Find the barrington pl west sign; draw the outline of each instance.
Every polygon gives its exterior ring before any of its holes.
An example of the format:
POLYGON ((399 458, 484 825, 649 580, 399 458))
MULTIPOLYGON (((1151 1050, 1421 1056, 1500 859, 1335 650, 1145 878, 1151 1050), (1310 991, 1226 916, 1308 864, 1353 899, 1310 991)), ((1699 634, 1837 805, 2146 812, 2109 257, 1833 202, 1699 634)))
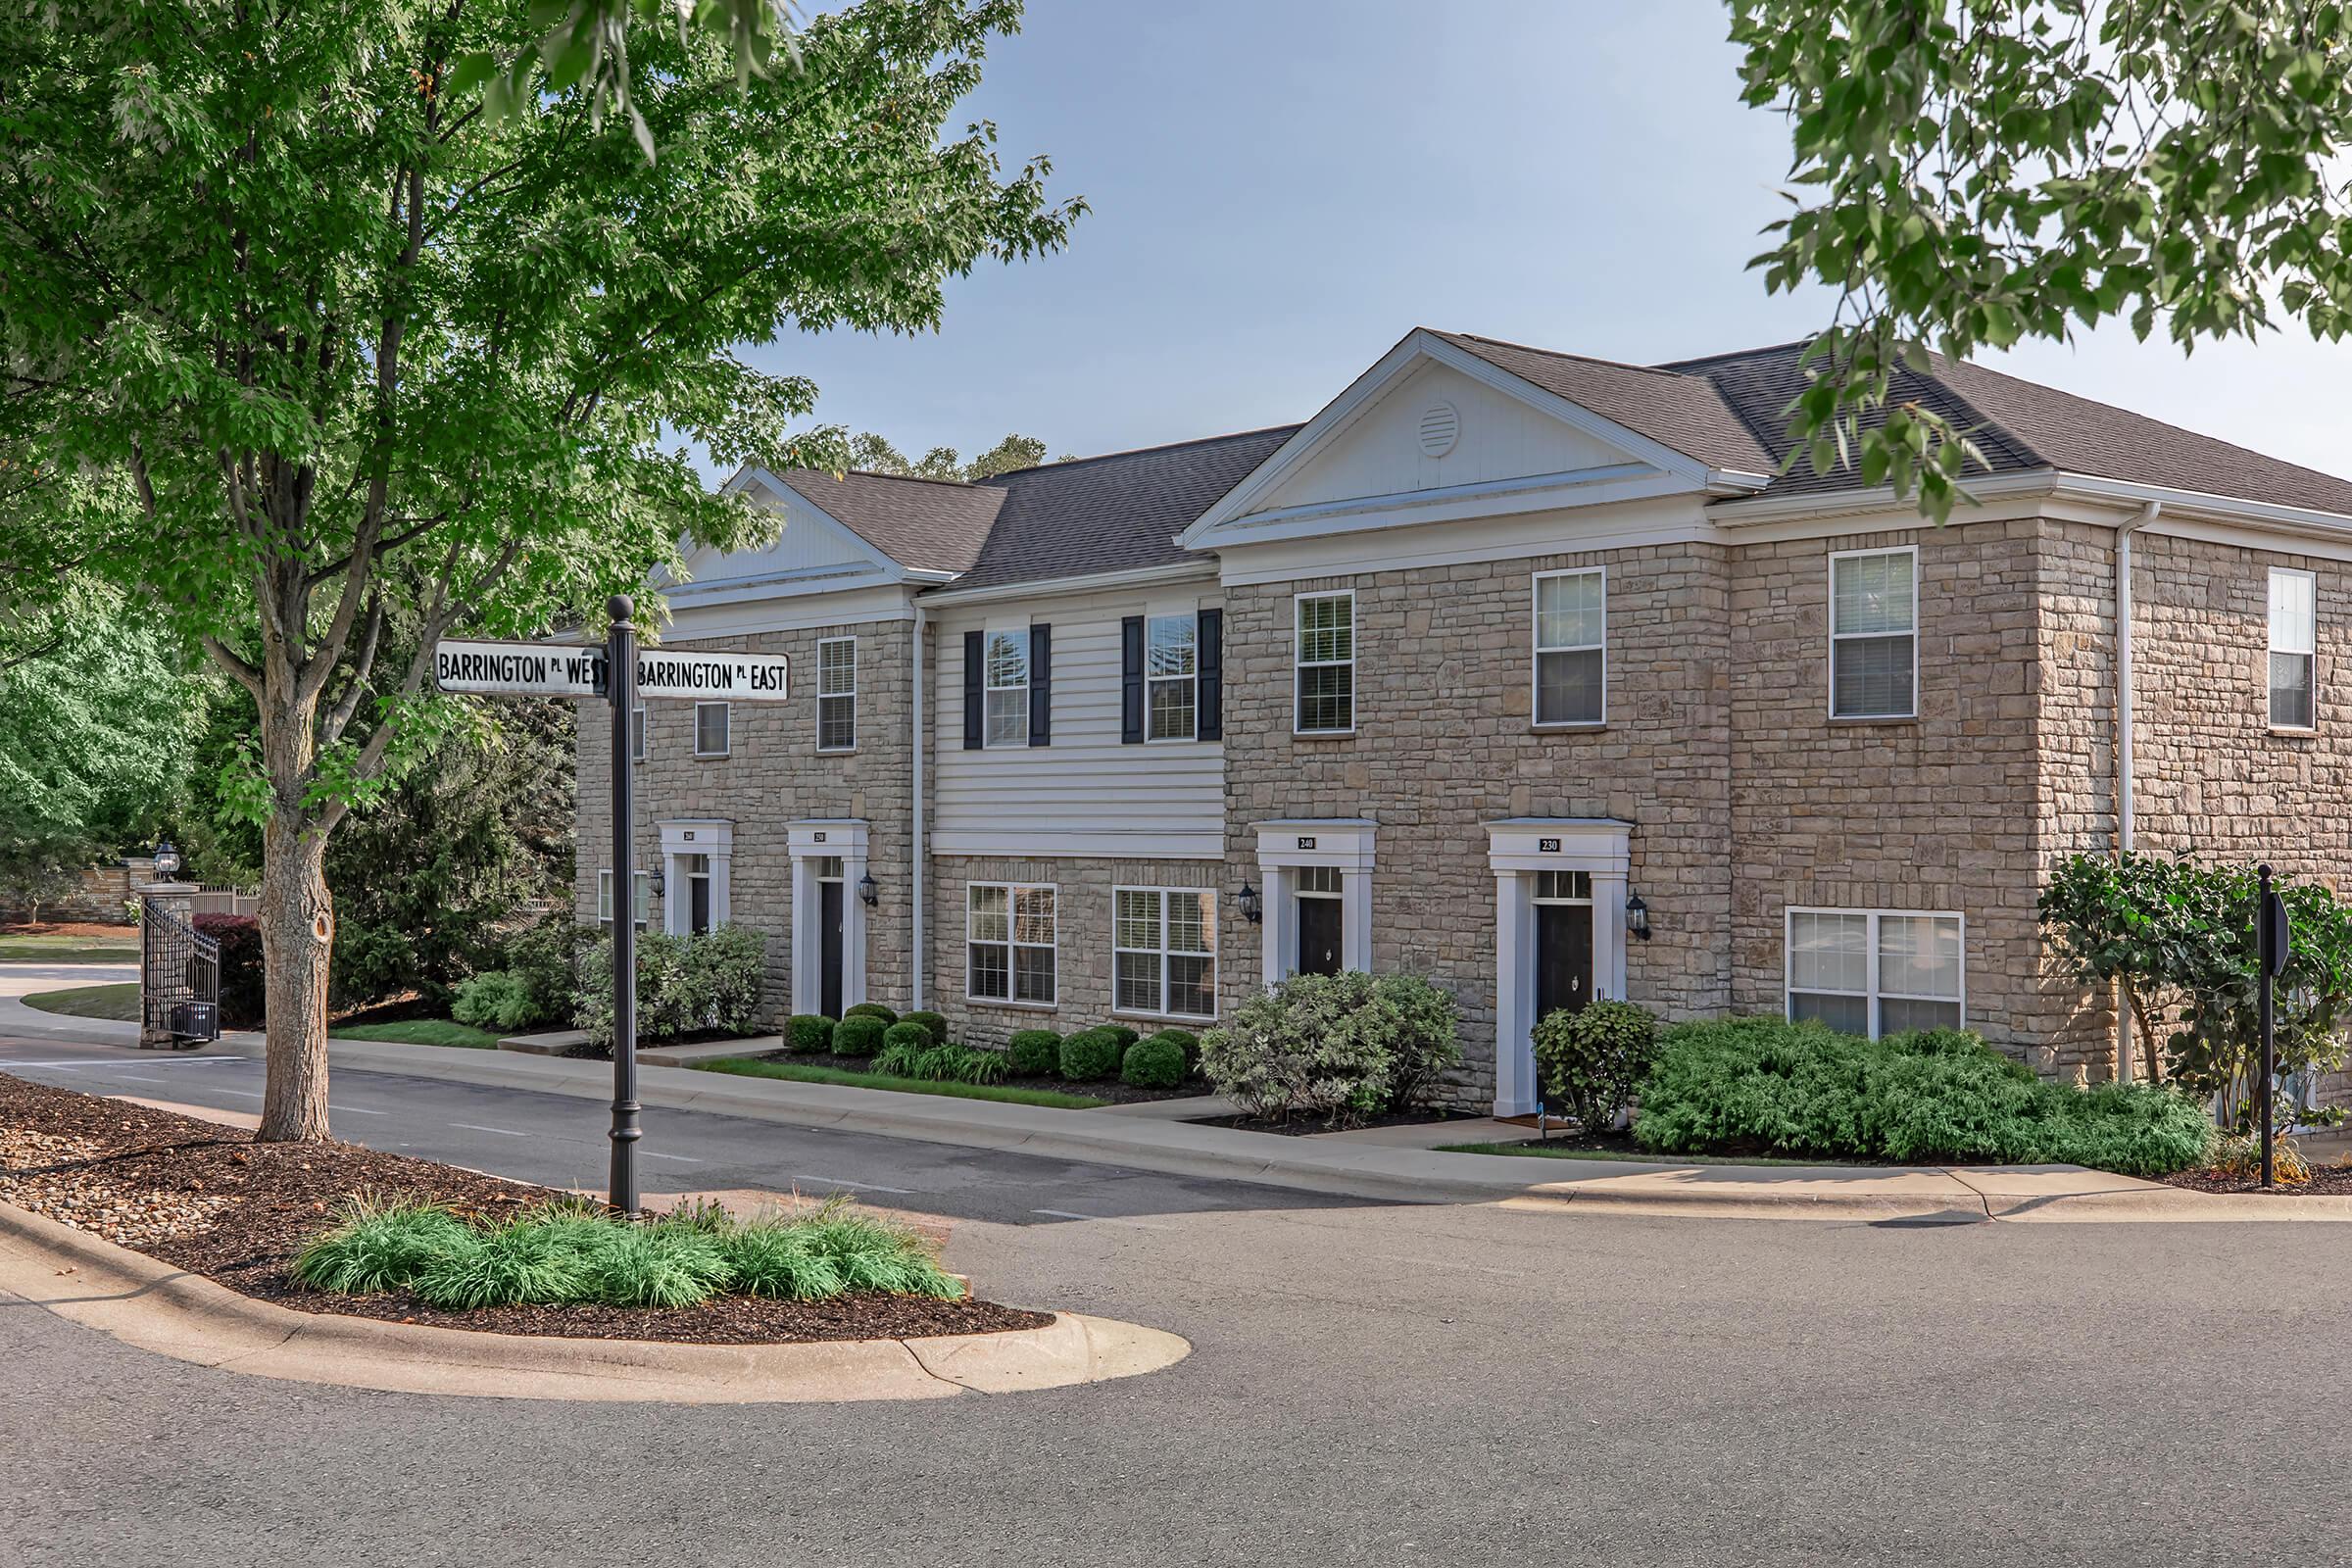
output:
MULTIPOLYGON (((443 692, 488 696, 598 698, 607 696, 608 650, 574 645, 483 641, 443 641, 435 648, 435 680, 443 692)), ((787 656, 686 652, 653 649, 636 652, 636 697, 742 701, 783 701, 789 698, 787 656)))

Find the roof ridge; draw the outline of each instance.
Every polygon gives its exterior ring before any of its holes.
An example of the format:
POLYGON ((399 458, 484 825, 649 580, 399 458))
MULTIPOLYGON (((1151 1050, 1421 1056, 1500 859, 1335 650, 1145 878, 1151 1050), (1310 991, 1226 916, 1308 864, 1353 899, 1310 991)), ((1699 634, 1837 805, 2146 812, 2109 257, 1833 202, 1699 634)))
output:
POLYGON ((1428 328, 1440 337, 1456 338, 1541 356, 1682 379, 1692 378, 1663 365, 1651 366, 1553 349, 1473 333, 1428 328))
POLYGON ((1655 368, 1666 368, 1710 365, 1743 359, 1750 359, 1790 349, 1803 349, 1815 339, 1808 337, 1783 341, 1736 351, 1727 351, 1662 362, 1655 368))
POLYGON ((1087 464, 1184 448, 1204 446, 1267 434, 1280 430, 1298 430, 1304 421, 1292 421, 1212 436, 1192 438, 1054 461, 1004 471, 973 482, 973 488, 992 485, 998 480, 1014 475, 1041 471, 1049 468, 1071 467, 1087 464))
POLYGON ((803 465, 796 471, 819 473, 838 479, 853 476, 878 478, 943 486, 968 491, 978 490, 979 485, 970 481, 908 473, 897 473, 854 467, 837 470, 803 465))

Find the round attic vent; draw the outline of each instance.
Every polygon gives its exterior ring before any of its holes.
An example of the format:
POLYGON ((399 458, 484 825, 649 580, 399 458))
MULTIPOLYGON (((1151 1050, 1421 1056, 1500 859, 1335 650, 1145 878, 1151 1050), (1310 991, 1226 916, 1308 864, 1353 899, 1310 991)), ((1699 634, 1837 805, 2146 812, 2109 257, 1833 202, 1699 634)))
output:
POLYGON ((1438 402, 1427 408, 1420 417, 1418 431, 1419 446, 1424 455, 1433 459, 1444 458, 1455 447, 1459 433, 1459 416, 1453 406, 1446 402, 1438 402))

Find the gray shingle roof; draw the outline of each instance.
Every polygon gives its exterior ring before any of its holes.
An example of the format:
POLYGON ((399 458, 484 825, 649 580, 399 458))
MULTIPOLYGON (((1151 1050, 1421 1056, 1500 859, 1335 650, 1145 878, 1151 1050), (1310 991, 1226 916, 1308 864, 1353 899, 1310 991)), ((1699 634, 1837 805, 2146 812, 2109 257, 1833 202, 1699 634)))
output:
POLYGON ((1004 499, 1003 493, 956 482, 854 471, 839 475, 819 469, 792 468, 778 473, 793 489, 901 565, 920 570, 962 572, 974 565, 1004 499))
POLYGON ((1705 377, 1681 374, 1671 368, 1631 366, 1527 347, 1492 339, 1432 329, 1432 335, 1502 369, 1713 468, 1769 474, 1776 460, 1727 405, 1718 388, 1705 377))

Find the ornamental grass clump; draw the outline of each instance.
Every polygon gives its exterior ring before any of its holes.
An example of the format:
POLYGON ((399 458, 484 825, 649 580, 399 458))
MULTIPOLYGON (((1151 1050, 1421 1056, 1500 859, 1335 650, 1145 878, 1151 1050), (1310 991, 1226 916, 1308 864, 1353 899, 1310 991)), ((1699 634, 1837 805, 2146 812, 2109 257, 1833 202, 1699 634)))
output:
POLYGON ((362 1194, 348 1201, 338 1224, 307 1243, 292 1263, 294 1278, 315 1289, 349 1295, 373 1294, 410 1285, 433 1259, 473 1241, 471 1229, 450 1212, 415 1197, 362 1194))

